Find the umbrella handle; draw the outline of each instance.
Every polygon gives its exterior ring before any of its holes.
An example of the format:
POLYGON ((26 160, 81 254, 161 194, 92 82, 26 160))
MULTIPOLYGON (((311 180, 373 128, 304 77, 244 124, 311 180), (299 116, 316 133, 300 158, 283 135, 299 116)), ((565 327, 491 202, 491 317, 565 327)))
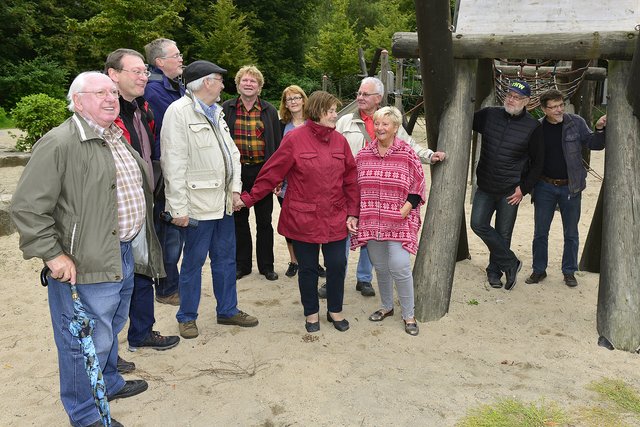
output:
POLYGON ((48 285, 48 275, 51 271, 49 267, 46 264, 42 269, 40 273, 40 283, 43 287, 47 287, 48 285))

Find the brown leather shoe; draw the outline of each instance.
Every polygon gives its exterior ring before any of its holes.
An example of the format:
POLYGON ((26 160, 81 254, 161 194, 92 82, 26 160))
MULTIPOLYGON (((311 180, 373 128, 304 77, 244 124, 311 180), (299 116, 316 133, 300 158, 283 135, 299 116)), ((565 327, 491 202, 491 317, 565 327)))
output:
POLYGON ((160 303, 165 304, 176 306, 180 306, 180 300, 178 292, 176 292, 172 294, 167 296, 160 296, 156 295, 156 301, 160 303))
POLYGON ((564 274, 564 281, 567 286, 572 288, 577 286, 578 284, 577 280, 574 275, 575 274, 564 274))
POLYGON ((240 311, 233 316, 228 318, 221 317, 217 317, 217 323, 224 325, 234 325, 244 327, 253 327, 258 325, 258 319, 242 311, 240 311))

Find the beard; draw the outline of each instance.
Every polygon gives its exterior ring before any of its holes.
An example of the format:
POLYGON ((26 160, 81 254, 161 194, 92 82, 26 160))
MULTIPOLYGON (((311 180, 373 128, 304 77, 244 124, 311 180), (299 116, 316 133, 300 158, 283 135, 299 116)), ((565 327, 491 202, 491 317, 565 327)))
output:
POLYGON ((519 114, 523 111, 521 110, 525 107, 519 108, 515 107, 511 107, 507 105, 504 106, 506 112, 509 114, 514 116, 519 114))

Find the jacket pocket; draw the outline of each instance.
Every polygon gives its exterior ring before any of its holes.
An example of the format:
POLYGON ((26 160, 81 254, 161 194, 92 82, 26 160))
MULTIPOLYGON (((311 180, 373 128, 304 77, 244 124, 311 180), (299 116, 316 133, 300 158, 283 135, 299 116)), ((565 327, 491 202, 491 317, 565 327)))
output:
POLYGON ((315 152, 303 152, 299 154, 299 156, 301 159, 310 160, 318 157, 318 154, 315 152))
POLYGON ((189 197, 190 212, 195 213, 210 212, 219 209, 224 206, 224 189, 222 180, 218 179, 201 179, 194 178, 187 180, 188 193, 189 197))
POLYGON ((289 218, 291 222, 291 229, 296 232, 301 233, 309 233, 317 227, 318 223, 316 213, 317 205, 314 203, 310 203, 296 200, 292 200, 285 198, 285 203, 289 202, 287 208, 290 212, 289 218))
POLYGON ((194 141, 197 147, 201 149, 209 148, 213 147, 214 138, 212 138, 212 129, 208 123, 195 123, 193 124, 189 124, 189 129, 194 135, 194 141))

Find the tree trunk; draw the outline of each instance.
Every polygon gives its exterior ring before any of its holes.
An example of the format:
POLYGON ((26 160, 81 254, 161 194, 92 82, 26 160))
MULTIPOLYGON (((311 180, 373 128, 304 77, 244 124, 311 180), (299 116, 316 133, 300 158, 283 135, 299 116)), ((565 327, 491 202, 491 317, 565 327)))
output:
POLYGON ((640 252, 640 168, 640 123, 634 114, 626 96, 631 72, 631 62, 609 61, 609 97, 607 131, 606 139, 608 145, 605 162, 602 269, 600 277, 597 313, 597 329, 600 336, 606 338, 615 348, 632 352, 637 351, 640 346, 640 264, 637 259, 640 252))
POLYGON ((472 121, 474 106, 476 61, 458 60, 455 64, 453 95, 442 118, 440 129, 442 137, 438 147, 448 153, 445 163, 433 167, 432 181, 426 213, 425 221, 420 240, 420 244, 413 271, 414 283, 416 290, 416 318, 421 321, 430 321, 437 320, 446 314, 449 308, 463 210, 469 162, 472 121))
POLYGON ((600 273, 601 269, 602 234, 603 212, 603 204, 604 182, 600 189, 599 195, 583 250, 579 265, 579 269, 583 271, 587 271, 595 273, 600 273))

